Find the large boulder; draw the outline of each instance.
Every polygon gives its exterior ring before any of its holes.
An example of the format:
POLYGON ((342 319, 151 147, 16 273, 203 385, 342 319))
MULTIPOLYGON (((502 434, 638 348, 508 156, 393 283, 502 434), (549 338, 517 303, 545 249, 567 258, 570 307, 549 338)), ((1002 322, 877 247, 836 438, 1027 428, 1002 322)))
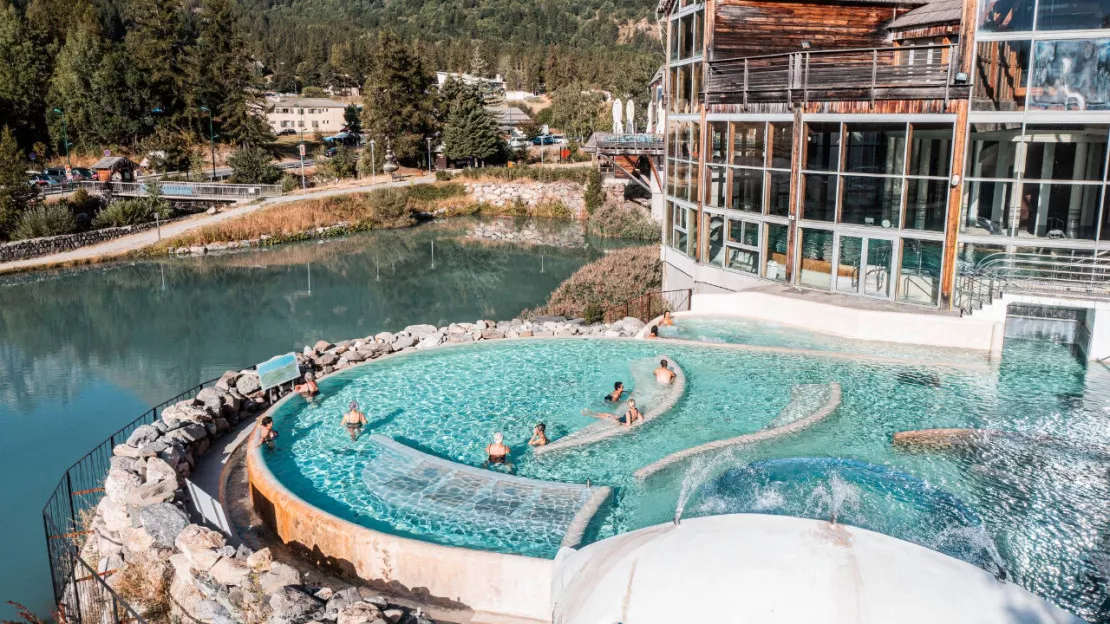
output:
POLYGON ((177 484, 176 480, 150 482, 133 489, 129 492, 125 502, 131 507, 139 509, 159 503, 166 503, 174 500, 177 488, 177 484))
POLYGON ((436 333, 437 329, 435 326, 428 324, 420 324, 418 325, 411 325, 405 328, 404 331, 414 337, 421 339, 432 334, 436 333))
POLYGON ((228 391, 236 385, 236 382, 240 376, 240 373, 236 371, 226 371, 216 383, 215 387, 224 391, 228 391))
POLYGON ((269 570, 273 562, 272 554, 269 548, 263 548, 246 556, 246 562, 249 567, 256 569, 269 570))
POLYGON ((177 535, 174 546, 186 556, 192 569, 200 571, 207 571, 219 560, 220 555, 214 551, 226 545, 226 539, 218 532, 195 524, 190 524, 177 535))
POLYGON ((332 348, 335 345, 323 340, 321 340, 314 344, 313 350, 317 353, 322 353, 332 348))
POLYGON ((161 418, 172 430, 189 423, 205 423, 210 421, 212 417, 204 408, 190 400, 180 402, 174 405, 166 407, 162 412, 161 418))
POLYGON ((444 341, 444 334, 434 333, 421 339, 417 345, 417 349, 425 349, 437 347, 444 341))
POLYGON ((107 478, 105 479, 104 486, 106 496, 118 504, 127 504, 131 491, 142 485, 142 478, 136 473, 131 471, 118 469, 110 469, 107 478))
POLYGON ((334 593, 328 601, 326 607, 326 612, 337 614, 349 606, 360 601, 361 598, 357 587, 352 587, 334 593))
POLYGON ((388 624, 382 611, 379 607, 368 602, 357 602, 346 607, 338 612, 338 617, 335 624, 388 624))
POLYGON ((322 354, 315 359, 316 364, 321 367, 328 366, 334 366, 339 360, 339 356, 332 352, 322 354))
POLYGON ((270 593, 269 604, 273 613, 270 620, 271 624, 287 624, 302 623, 323 615, 324 609, 324 602, 296 587, 283 587, 270 593))
POLYGON ((165 548, 173 547, 178 536, 189 524, 189 520, 185 513, 170 503, 159 503, 142 508, 139 512, 139 517, 144 529, 154 541, 155 545, 165 548))
POLYGON ((259 583, 264 593, 270 594, 282 587, 290 585, 300 585, 301 581, 300 573, 294 568, 285 564, 276 562, 271 565, 271 569, 260 577, 259 583))
POLYGON ((177 478, 176 468, 164 460, 159 457, 151 457, 146 460, 145 469, 145 478, 147 482, 168 481, 176 482, 177 478))
POLYGON ((235 389, 245 397, 261 390, 261 385, 260 380, 257 374, 252 372, 246 372, 236 382, 235 389))
POLYGON ((178 441, 184 444, 188 444, 207 437, 208 433, 207 427, 203 425, 194 423, 175 430, 166 435, 172 441, 178 441))
POLYGON ((635 334, 645 327, 645 323, 633 317, 625 317, 619 322, 626 333, 635 334))
POLYGON ((134 447, 141 447, 158 439, 160 432, 152 426, 148 425, 141 425, 133 431, 127 440, 127 444, 134 447))
POLYGON ((405 336, 398 336, 391 344, 392 348, 396 351, 414 346, 417 342, 417 339, 413 336, 407 335, 405 336))
POLYGON ((226 557, 221 559, 209 569, 209 574, 219 583, 225 585, 242 587, 249 583, 251 571, 246 565, 232 558, 226 557))

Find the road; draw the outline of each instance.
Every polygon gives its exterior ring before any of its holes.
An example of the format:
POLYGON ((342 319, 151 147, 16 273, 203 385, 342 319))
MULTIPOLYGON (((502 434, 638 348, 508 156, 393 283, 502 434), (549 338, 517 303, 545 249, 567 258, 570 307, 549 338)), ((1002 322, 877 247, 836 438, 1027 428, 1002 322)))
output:
POLYGON ((379 183, 340 188, 334 188, 299 194, 292 194, 255 203, 242 204, 214 215, 201 214, 165 225, 159 228, 125 236, 101 243, 64 252, 25 260, 0 263, 0 274, 38 269, 72 263, 84 263, 99 259, 107 259, 124 255, 158 243, 163 238, 172 238, 198 228, 242 216, 272 206, 307 199, 320 198, 384 188, 392 188, 434 182, 434 177, 426 176, 392 183, 379 183))

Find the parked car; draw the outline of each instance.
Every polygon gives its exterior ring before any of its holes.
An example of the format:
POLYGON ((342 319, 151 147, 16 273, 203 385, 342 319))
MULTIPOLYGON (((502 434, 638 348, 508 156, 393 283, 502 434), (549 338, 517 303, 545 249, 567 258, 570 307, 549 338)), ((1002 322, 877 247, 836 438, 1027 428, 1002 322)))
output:
POLYGON ((73 180, 78 181, 91 181, 95 179, 94 173, 90 169, 82 167, 76 167, 71 169, 73 180))
POLYGON ((553 144, 566 144, 568 139, 563 135, 550 135, 553 140, 553 144))
POLYGON ((532 139, 532 145, 552 145, 556 143, 555 139, 553 135, 542 135, 536 137, 532 139))
POLYGON ((52 167, 44 170, 44 174, 50 177, 59 183, 63 183, 67 182, 67 175, 64 167, 52 167))
POLYGON ((289 136, 297 134, 296 129, 292 128, 283 128, 275 134, 278 136, 289 136))
POLYGON ((31 184, 38 187, 50 187, 58 185, 60 183, 50 176, 44 173, 36 173, 30 177, 31 184))
POLYGON ((324 155, 327 159, 335 156, 338 151, 338 147, 332 147, 325 150, 324 155))
POLYGON ((513 149, 521 149, 526 148, 532 145, 532 141, 531 141, 526 138, 514 138, 509 141, 509 147, 513 149))

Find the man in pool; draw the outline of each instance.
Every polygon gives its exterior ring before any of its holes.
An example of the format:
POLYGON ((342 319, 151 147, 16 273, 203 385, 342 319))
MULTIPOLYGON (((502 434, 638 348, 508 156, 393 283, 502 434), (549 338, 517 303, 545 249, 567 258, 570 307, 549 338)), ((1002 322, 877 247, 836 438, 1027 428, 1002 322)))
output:
POLYGON ((267 415, 261 421, 256 436, 256 441, 255 445, 260 447, 264 444, 271 450, 276 450, 274 441, 278 436, 278 432, 273 430, 273 419, 267 415))
POLYGON ((314 375, 309 372, 304 375, 305 384, 294 385, 293 390, 306 399, 312 399, 319 391, 318 387, 314 379, 314 375))
POLYGON ((528 444, 533 447, 548 445, 548 439, 546 435, 546 427, 544 423, 540 421, 534 428, 533 434, 528 444))
POLYGON ((673 318, 669 311, 665 311, 661 320, 659 324, 661 326, 673 326, 674 324, 673 318))
POLYGON ((605 396, 605 402, 616 403, 620 401, 625 392, 624 385, 621 381, 614 382, 614 388, 613 392, 605 396))
POLYGON ((347 430, 350 436, 352 441, 356 441, 363 427, 367 424, 367 420, 365 416, 358 408, 357 402, 353 401, 349 404, 349 410, 342 416, 342 423, 347 430))
POLYGON ((656 379, 659 384, 668 385, 672 383, 676 376, 676 374, 669 368, 667 359, 662 359, 660 362, 660 366, 655 369, 653 373, 656 379))

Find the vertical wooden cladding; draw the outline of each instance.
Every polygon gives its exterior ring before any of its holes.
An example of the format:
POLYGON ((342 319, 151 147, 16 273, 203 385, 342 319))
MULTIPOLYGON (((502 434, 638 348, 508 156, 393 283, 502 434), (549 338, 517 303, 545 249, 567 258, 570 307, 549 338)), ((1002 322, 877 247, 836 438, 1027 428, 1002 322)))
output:
MULTIPOLYGON (((788 1, 769 2, 753 0, 718 0, 714 17, 712 59, 720 59, 801 51, 803 42, 808 42, 812 50, 881 47, 890 46, 891 40, 885 27, 895 16, 897 5, 807 1, 792 2, 788 1)), ((907 8, 924 2, 903 4, 907 8)))

